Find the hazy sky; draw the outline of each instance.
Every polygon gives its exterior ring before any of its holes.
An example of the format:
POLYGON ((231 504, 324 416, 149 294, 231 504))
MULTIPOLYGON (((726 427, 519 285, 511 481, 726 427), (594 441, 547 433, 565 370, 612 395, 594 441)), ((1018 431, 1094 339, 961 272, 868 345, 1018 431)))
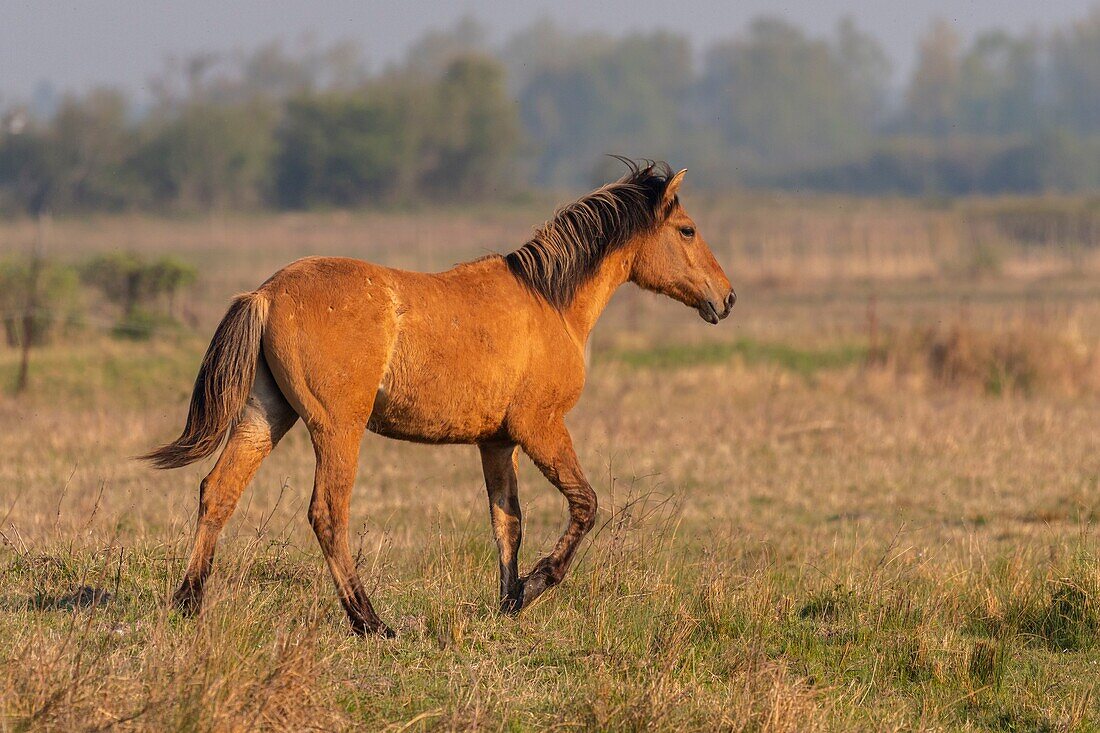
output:
POLYGON ((150 76, 159 71, 167 55, 248 48, 277 37, 293 42, 310 32, 321 42, 350 39, 360 40, 374 66, 399 57, 407 44, 428 28, 445 28, 464 15, 471 15, 490 27, 495 41, 539 18, 550 17, 564 27, 617 33, 664 28, 688 34, 697 45, 739 33, 752 18, 762 14, 778 15, 815 33, 830 32, 839 18, 848 13, 884 44, 903 72, 911 65, 915 40, 933 18, 942 17, 954 23, 965 37, 995 25, 1019 32, 1031 28, 1047 29, 1085 15, 1099 0, 793 0, 638 0, 600 3, 589 0, 411 0, 399 3, 364 0, 312 0, 305 2, 242 0, 86 0, 64 3, 45 0, 0 0, 0 98, 25 97, 41 79, 51 81, 58 90, 80 90, 100 82, 119 86, 139 94, 150 76))

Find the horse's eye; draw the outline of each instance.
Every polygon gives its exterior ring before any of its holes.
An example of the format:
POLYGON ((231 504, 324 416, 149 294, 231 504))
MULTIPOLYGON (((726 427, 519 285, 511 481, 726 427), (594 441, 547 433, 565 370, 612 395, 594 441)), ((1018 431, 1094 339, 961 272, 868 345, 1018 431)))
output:
POLYGON ((685 226, 680 228, 680 232, 683 237, 689 239, 693 238, 695 235, 695 229, 689 226, 685 226))

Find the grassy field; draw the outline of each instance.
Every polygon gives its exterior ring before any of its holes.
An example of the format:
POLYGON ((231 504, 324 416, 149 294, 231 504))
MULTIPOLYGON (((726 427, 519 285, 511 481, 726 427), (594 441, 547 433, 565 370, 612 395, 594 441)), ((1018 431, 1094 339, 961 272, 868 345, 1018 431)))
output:
MULTIPOLYGON (((288 259, 311 253, 347 254, 425 270, 518 244, 545 210, 342 213, 170 221, 128 217, 54 222, 49 232, 50 253, 63 260, 116 248, 175 253, 199 266, 201 279, 184 306, 186 325, 145 342, 114 341, 91 317, 81 333, 35 352, 30 393, 0 399, 0 730, 333 730, 601 729, 608 730, 1088 730, 1100 727, 1100 480, 1099 421, 1100 270, 1089 239, 1030 241, 995 227, 1006 216, 990 201, 949 206, 906 203, 737 199, 707 202, 698 220, 740 292, 733 318, 712 329, 680 305, 631 291, 619 295, 596 333, 586 393, 569 421, 581 460, 601 499, 599 522, 567 581, 517 620, 496 614, 496 564, 477 452, 469 447, 423 447, 366 436, 352 508, 353 547, 377 608, 400 636, 392 641, 351 637, 305 518, 314 461, 306 432, 298 425, 261 469, 223 536, 204 614, 182 619, 166 604, 186 561, 203 465, 156 473, 128 458, 177 432, 204 342, 231 292, 253 287, 288 259)), ((553 544, 567 515, 559 494, 526 462, 521 473, 525 520, 524 568, 553 544)), ((18 222, 0 225, 0 244, 23 247, 34 227, 18 222)), ((11 384, 18 356, 0 349, 0 384, 11 384)))

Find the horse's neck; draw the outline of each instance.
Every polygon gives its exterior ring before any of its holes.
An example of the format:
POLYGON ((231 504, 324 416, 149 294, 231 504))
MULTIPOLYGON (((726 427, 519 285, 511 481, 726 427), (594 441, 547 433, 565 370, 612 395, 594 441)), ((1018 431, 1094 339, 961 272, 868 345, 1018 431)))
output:
POLYGON ((587 342, 589 336, 597 321, 617 289, 629 279, 630 265, 630 254, 625 248, 606 258, 595 275, 579 287, 573 301, 564 311, 565 319, 582 344, 587 342))

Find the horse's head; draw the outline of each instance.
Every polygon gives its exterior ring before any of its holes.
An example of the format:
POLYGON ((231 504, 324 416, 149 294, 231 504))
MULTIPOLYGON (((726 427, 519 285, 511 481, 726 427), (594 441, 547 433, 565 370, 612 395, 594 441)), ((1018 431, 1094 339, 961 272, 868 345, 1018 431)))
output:
POLYGON ((686 213, 676 196, 687 170, 682 170, 668 180, 661 206, 663 214, 655 229, 639 237, 631 271, 630 279, 641 287, 668 296, 697 310, 703 319, 714 325, 728 316, 736 300, 736 296, 726 275, 692 219, 686 213))

